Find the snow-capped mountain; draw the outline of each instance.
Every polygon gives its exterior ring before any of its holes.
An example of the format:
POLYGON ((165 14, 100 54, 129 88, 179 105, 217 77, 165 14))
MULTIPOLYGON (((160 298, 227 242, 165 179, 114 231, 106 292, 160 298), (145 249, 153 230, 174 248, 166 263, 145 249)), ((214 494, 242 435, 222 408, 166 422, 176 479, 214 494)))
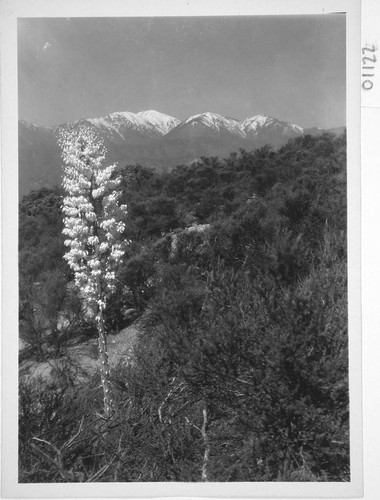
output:
POLYGON ((249 150, 268 144, 277 147, 284 144, 292 137, 296 137, 306 133, 314 133, 314 129, 304 129, 300 126, 263 115, 257 115, 241 121, 215 113, 207 112, 194 115, 182 121, 154 110, 135 112, 115 112, 103 117, 90 118, 54 127, 41 127, 19 120, 19 191, 21 195, 39 187, 60 184, 62 175, 62 162, 57 140, 61 128, 70 125, 76 127, 83 125, 93 127, 103 139, 107 150, 106 161, 122 164, 137 163, 155 167, 159 170, 169 170, 178 165, 188 163, 203 156, 218 156, 223 157, 242 148, 249 150))
POLYGON ((140 117, 136 114, 128 112, 117 112, 104 117, 94 118, 86 120, 89 123, 95 127, 104 136, 111 140, 118 142, 123 142, 132 140, 140 137, 152 136, 152 137, 157 135, 155 128, 151 125, 147 123, 140 117))
POLYGON ((266 130, 277 131, 284 136, 303 135, 303 128, 297 125, 279 120, 275 118, 263 115, 257 115, 246 119, 240 123, 241 129, 245 136, 256 135, 260 132, 265 132, 266 130))
POLYGON ((243 139, 244 134, 241 128, 240 122, 231 118, 227 118, 215 113, 208 112, 200 114, 192 116, 180 123, 170 131, 170 138, 193 138, 203 136, 207 133, 215 136, 232 135, 243 139))
POLYGON ((148 139, 156 139, 166 134, 179 123, 178 119, 153 110, 136 113, 128 112, 116 112, 104 117, 86 119, 75 123, 74 125, 80 125, 86 123, 96 128, 101 135, 108 140, 123 144, 128 143, 134 143, 148 139))
POLYGON ((149 110, 147 111, 140 112, 136 114, 146 123, 149 124, 155 128, 159 132, 164 135, 171 131, 174 127, 180 123, 180 120, 171 116, 164 114, 154 110, 149 110))
MULTIPOLYGON (((74 126, 88 125, 94 127, 105 140, 121 144, 138 144, 141 139, 144 143, 149 139, 153 140, 164 137, 170 140, 177 139, 190 139, 211 137, 221 139, 221 138, 250 139, 263 132, 288 137, 303 134, 303 129, 297 125, 286 122, 265 115, 257 115, 242 121, 215 113, 207 112, 194 115, 182 121, 154 110, 149 110, 136 113, 128 112, 116 112, 103 117, 90 118, 71 123, 74 126)), ((61 126, 54 128, 55 136, 59 133, 61 126)), ((44 127, 45 131, 49 129, 44 127)))

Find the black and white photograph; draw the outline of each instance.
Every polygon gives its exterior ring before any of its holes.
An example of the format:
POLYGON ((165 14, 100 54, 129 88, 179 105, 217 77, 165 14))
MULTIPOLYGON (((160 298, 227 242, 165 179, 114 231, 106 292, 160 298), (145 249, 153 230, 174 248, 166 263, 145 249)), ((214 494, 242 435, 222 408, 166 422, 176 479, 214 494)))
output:
POLYGON ((356 143, 348 126, 352 104, 348 104, 348 15, 343 11, 219 14, 216 8, 214 13, 145 15, 36 15, 17 18, 17 286, 18 358, 17 405, 17 483, 23 485, 74 483, 141 484, 170 483, 296 484, 351 485, 353 478, 353 444, 353 401, 358 402, 350 383, 358 385, 351 368, 361 362, 352 360, 353 337, 360 340, 360 310, 351 313, 350 288, 357 283, 355 274, 349 280, 349 251, 350 203, 358 207, 358 192, 348 186, 360 168, 347 160, 356 143))

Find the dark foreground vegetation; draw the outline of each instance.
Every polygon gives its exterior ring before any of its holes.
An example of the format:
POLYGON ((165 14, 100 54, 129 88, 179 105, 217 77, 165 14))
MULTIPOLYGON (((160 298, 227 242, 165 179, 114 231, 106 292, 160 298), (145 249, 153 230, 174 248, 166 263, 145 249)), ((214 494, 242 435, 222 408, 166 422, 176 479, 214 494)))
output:
MULTIPOLYGON (((111 420, 102 419, 102 393, 98 376, 81 384, 69 370, 53 382, 33 381, 21 378, 19 397, 19 482, 124 481, 349 481, 349 444, 346 238, 346 136, 299 137, 277 151, 266 147, 250 152, 241 151, 225 160, 206 158, 162 176, 142 166, 123 167, 123 200, 129 207, 125 237, 132 240, 119 274, 119 290, 105 311, 109 333, 116 332, 138 317, 140 333, 131 362, 122 363, 112 372, 115 410, 111 420)), ((75 339, 86 340, 95 335, 96 330, 81 306, 81 299, 70 284, 72 277, 62 257, 64 251, 61 218, 62 192, 58 189, 43 189, 24 197, 20 205, 20 334, 25 346, 21 355, 37 361, 65 355, 66 346, 75 339)))

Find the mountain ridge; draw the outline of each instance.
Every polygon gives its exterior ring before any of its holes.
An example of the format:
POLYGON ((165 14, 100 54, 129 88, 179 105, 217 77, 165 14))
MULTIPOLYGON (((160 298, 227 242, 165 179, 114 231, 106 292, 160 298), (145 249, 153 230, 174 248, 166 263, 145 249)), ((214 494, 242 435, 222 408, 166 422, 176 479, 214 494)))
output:
POLYGON ((309 133, 316 135, 324 131, 316 128, 305 129, 297 125, 264 115, 257 115, 241 120, 210 112, 193 115, 182 121, 172 116, 151 109, 134 113, 126 111, 113 113, 100 117, 83 119, 50 127, 38 126, 24 120, 19 119, 19 194, 23 195, 34 189, 61 183, 62 171, 61 152, 56 142, 62 129, 70 126, 75 128, 85 125, 95 129, 103 140, 107 150, 106 162, 138 163, 153 167, 160 171, 168 171, 180 164, 185 164, 203 156, 225 156, 242 148, 249 150, 268 144, 278 147, 286 143, 289 139, 309 133))
POLYGON ((254 123, 260 127, 271 125, 284 125, 289 126, 295 131, 301 133, 305 129, 298 125, 288 122, 266 115, 255 115, 241 120, 231 117, 226 117, 220 114, 208 111, 193 115, 183 120, 180 120, 170 115, 165 114, 155 110, 148 110, 135 113, 127 111, 119 112, 114 112, 104 116, 98 117, 86 118, 57 125, 51 126, 39 126, 25 120, 21 119, 19 121, 37 128, 55 131, 65 126, 70 125, 75 126, 87 122, 94 126, 102 126, 107 125, 113 128, 117 123, 119 126, 124 124, 134 125, 134 128, 143 131, 154 129, 162 135, 166 135, 178 126, 183 126, 187 124, 201 123, 215 130, 223 126, 242 137, 249 124, 254 123))

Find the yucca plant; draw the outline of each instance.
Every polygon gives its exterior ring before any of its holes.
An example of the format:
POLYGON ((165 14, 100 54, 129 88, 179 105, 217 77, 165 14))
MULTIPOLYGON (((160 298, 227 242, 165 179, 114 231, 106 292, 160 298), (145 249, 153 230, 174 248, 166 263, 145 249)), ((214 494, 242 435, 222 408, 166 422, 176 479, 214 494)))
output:
POLYGON ((116 271, 125 252, 125 247, 128 243, 122 236, 125 226, 123 219, 127 211, 127 205, 119 205, 120 192, 119 188, 121 180, 115 173, 116 165, 103 166, 106 150, 102 141, 90 127, 83 127, 66 129, 61 133, 59 143, 62 149, 62 156, 64 163, 64 173, 63 184, 67 194, 63 202, 64 224, 63 232, 68 238, 64 244, 70 248, 64 256, 75 275, 75 282, 89 309, 93 311, 96 321, 99 337, 99 349, 101 364, 101 376, 104 395, 104 408, 106 416, 110 415, 112 408, 112 398, 109 378, 110 371, 107 351, 104 312, 107 300, 116 289, 116 271))

